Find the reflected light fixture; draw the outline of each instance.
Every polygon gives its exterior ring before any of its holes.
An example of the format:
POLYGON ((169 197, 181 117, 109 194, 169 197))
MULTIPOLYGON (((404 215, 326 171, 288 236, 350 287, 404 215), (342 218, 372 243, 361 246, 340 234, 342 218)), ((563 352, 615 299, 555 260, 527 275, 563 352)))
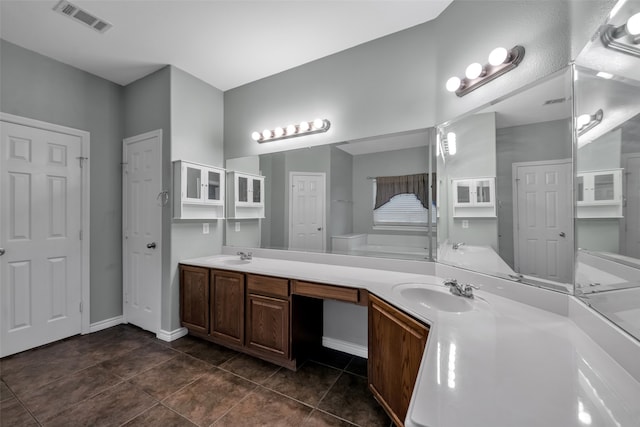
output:
POLYGON ((601 33, 601 41, 605 47, 619 52, 638 57, 640 57, 640 30, 640 13, 636 13, 629 18, 626 23, 619 26, 610 25, 606 25, 601 33))
POLYGON ((489 55, 487 64, 483 66, 479 63, 473 63, 468 66, 465 71, 465 78, 461 79, 455 76, 448 79, 446 83, 446 89, 450 92, 455 92, 457 96, 461 97, 496 78, 510 71, 518 66, 524 57, 525 51, 524 47, 517 45, 510 50, 500 47, 494 49, 489 55))
POLYGON ((318 118, 310 122, 308 121, 304 121, 297 125, 290 124, 286 128, 278 127, 272 130, 266 129, 261 132, 254 131, 251 136, 253 140, 259 143, 313 134, 318 133, 322 133, 328 131, 331 125, 329 121, 330 120, 318 118))
POLYGON ((440 130, 437 135, 437 156, 442 156, 444 162, 446 156, 454 156, 457 152, 457 147, 456 134, 453 132, 449 132, 444 135, 440 130))
POLYGON ((596 113, 592 115, 586 114, 581 115, 577 117, 576 122, 576 129, 579 136, 580 136, 587 132, 596 126, 602 121, 603 117, 603 110, 599 109, 596 113))

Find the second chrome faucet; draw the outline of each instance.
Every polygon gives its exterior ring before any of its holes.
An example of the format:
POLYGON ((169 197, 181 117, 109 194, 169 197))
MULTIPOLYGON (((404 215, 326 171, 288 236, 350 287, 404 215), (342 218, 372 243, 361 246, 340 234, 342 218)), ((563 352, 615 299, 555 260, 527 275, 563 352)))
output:
POLYGON ((447 279, 442 283, 449 288, 451 293, 454 295, 460 296, 468 298, 474 298, 473 290, 478 287, 471 284, 461 284, 455 279, 447 279))

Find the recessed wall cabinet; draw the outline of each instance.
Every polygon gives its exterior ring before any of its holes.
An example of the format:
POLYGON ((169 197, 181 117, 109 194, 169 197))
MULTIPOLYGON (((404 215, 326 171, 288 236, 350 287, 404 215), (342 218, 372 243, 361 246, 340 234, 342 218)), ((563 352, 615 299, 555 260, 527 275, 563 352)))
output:
POLYGON ((179 160, 173 162, 174 168, 174 218, 179 219, 224 219, 225 186, 225 173, 224 169, 196 163, 179 160))
POLYGON ((233 171, 229 173, 228 189, 229 199, 227 210, 227 217, 237 219, 265 218, 264 201, 264 176, 255 175, 247 173, 233 171))
POLYGON ((403 427, 426 344, 429 330, 427 326, 415 320, 374 295, 369 295, 368 324, 368 375, 369 387, 375 397, 392 419, 395 425, 403 427))
POLYGON ((453 217, 496 217, 495 190, 495 177, 486 177, 482 178, 456 179, 452 180, 453 204, 453 217))
POLYGON ((623 209, 622 186, 622 169, 613 169, 609 170, 604 170, 581 172, 577 174, 577 218, 621 218, 623 209))

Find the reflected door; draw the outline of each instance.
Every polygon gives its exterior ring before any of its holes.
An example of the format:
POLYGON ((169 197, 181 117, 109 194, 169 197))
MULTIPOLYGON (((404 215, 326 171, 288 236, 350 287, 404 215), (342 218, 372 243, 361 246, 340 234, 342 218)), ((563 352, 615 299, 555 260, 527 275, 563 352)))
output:
POLYGON ((539 162, 514 164, 514 228, 515 268, 518 273, 543 279, 566 283, 570 283, 572 279, 573 259, 572 199, 570 191, 571 160, 544 163, 539 162))
POLYGON ((289 202, 290 206, 289 213, 289 249, 313 251, 324 251, 325 233, 325 174, 318 174, 291 172, 290 177, 291 186, 289 202))
POLYGON ((81 171, 78 159, 81 155, 81 139, 76 136, 2 122, 1 127, 2 132, 0 170, 0 216, 1 220, 0 245, 5 251, 0 258, 1 311, 1 357, 77 334, 81 332, 81 189, 81 171))

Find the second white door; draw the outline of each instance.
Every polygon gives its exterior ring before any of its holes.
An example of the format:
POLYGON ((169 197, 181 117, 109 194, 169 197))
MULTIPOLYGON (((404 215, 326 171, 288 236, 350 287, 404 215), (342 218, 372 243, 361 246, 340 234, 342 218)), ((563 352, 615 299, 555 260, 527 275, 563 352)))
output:
POLYGON ((325 247, 325 173, 290 172, 289 213, 289 249, 311 251, 324 251, 325 247))
POLYGON ((127 322, 157 334, 160 330, 161 282, 161 261, 162 243, 161 239, 162 211, 165 198, 162 192, 162 181, 161 166, 162 130, 152 132, 125 139, 123 145, 124 153, 123 182, 123 277, 124 316, 127 322))

